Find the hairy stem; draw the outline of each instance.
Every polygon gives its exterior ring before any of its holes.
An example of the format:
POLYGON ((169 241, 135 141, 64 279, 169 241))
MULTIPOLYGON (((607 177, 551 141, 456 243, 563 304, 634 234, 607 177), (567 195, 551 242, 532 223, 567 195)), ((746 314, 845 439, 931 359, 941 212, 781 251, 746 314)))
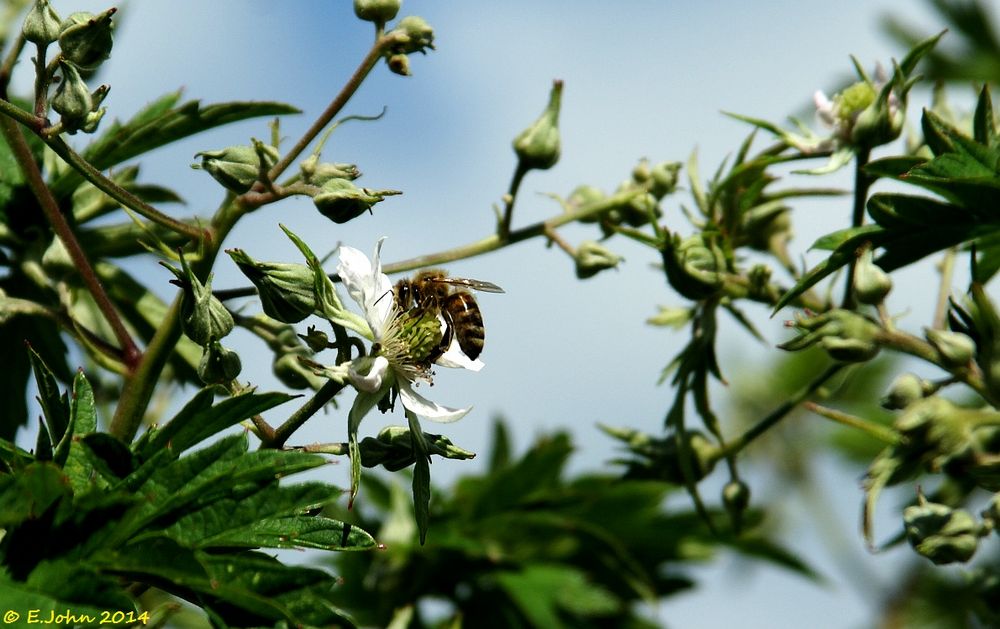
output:
POLYGON ((727 444, 725 448, 725 454, 729 456, 742 450, 754 440, 765 433, 799 405, 823 386, 829 380, 843 369, 846 365, 838 363, 830 366, 813 381, 741 435, 727 444))
POLYGON ((0 128, 47 220, 57 236, 63 243, 81 278, 119 343, 122 361, 129 370, 133 369, 139 361, 141 353, 114 307, 104 288, 69 224, 44 180, 41 172, 21 131, 12 119, 3 116, 0 120, 0 128))
POLYGON ((345 384, 332 380, 328 380, 305 404, 296 411, 282 424, 274 430, 273 438, 269 443, 265 443, 263 447, 278 448, 283 447, 288 438, 311 417, 316 413, 340 391, 344 388, 345 384))
MULTIPOLYGON (((869 189, 874 179, 864 172, 864 166, 868 163, 870 156, 870 149, 865 148, 858 151, 855 161, 855 175, 854 196, 852 212, 852 227, 860 227, 864 224, 866 203, 869 189)), ((842 308, 850 310, 856 306, 853 288, 856 264, 856 257, 849 264, 846 276, 842 308)))

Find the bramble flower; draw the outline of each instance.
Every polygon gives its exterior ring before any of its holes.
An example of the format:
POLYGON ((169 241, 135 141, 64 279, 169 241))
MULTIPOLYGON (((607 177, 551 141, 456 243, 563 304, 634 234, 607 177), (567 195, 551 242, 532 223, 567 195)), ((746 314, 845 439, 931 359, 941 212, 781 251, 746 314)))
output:
MULTIPOLYGON (((397 306, 389 278, 381 271, 380 252, 384 238, 377 242, 371 261, 357 249, 342 245, 337 270, 350 296, 362 309, 374 342, 371 354, 353 361, 348 368, 348 378, 360 392, 350 413, 358 421, 391 391, 397 392, 405 409, 417 415, 437 422, 453 422, 466 415, 472 407, 452 408, 438 404, 417 393, 415 389, 421 382, 431 384, 433 375, 429 355, 442 341, 445 322, 439 313, 413 309, 404 311, 397 306)), ((461 350, 456 339, 452 338, 451 345, 434 363, 444 366, 479 371, 484 365, 479 359, 471 360, 461 350)))

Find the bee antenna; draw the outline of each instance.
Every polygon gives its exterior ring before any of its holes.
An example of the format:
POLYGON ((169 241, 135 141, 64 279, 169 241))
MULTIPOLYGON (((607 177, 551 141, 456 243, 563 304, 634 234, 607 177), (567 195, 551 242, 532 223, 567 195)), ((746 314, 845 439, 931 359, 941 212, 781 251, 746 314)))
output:
POLYGON ((384 293, 375 301, 373 305, 377 305, 380 301, 388 295, 392 294, 393 293, 392 289, 388 290, 384 293))

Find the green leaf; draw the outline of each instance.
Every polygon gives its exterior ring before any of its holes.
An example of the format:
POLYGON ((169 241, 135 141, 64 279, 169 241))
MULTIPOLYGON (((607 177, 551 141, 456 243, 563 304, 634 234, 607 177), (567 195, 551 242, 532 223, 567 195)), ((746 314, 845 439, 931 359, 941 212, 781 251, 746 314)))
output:
MULTIPOLYGON (((202 509, 186 514, 165 530, 165 534, 186 547, 195 548, 240 545, 246 547, 265 546, 270 545, 261 541, 239 544, 234 541, 241 538, 249 539, 255 529, 255 525, 264 520, 274 520, 303 514, 308 510, 324 505, 338 496, 342 491, 330 485, 315 483, 307 483, 286 487, 271 485, 247 495, 240 493, 218 499, 202 509)), ((294 547, 293 541, 279 547, 294 547)))
POLYGON ((893 156, 871 161, 864 165, 864 172, 868 175, 877 178, 883 177, 898 180, 905 180, 906 175, 915 167, 929 161, 925 158, 907 155, 908 156, 893 156))
MULTIPOLYGON (((83 152, 83 157, 99 170, 104 170, 159 147, 222 125, 257 117, 268 117, 298 113, 298 109, 286 104, 274 102, 233 102, 202 106, 199 101, 191 101, 175 106, 180 97, 180 91, 165 95, 148 106, 126 123, 115 122, 83 152)), ((59 196, 68 195, 82 181, 82 177, 73 170, 58 178, 52 185, 54 192, 59 196)))
POLYGON ((422 428, 415 414, 410 411, 406 411, 414 453, 414 467, 412 483, 412 488, 415 520, 417 525, 421 546, 425 543, 430 520, 430 500, 431 496, 430 481, 430 457, 422 428))
MULTIPOLYGON (((42 409, 45 419, 43 430, 48 434, 51 443, 60 444, 66 435, 70 420, 70 408, 68 396, 61 392, 53 374, 44 361, 32 347, 28 345, 27 350, 34 375, 38 394, 37 398, 42 409)), ((68 440, 62 452, 57 455, 53 455, 57 464, 62 465, 68 452, 68 440)))
POLYGON ((91 465, 108 483, 116 483, 131 474, 135 469, 135 464, 131 451, 124 443, 112 435, 100 432, 95 432, 83 437, 80 441, 91 465))
POLYGON ((616 612, 621 603, 612 593, 601 587, 588 582, 587 577, 580 570, 567 566, 534 564, 518 572, 502 572, 497 575, 497 581, 529 621, 531 626, 555 628, 573 626, 578 623, 563 622, 563 614, 571 614, 579 618, 598 617, 616 612))
POLYGON ((988 84, 984 84, 981 90, 973 118, 973 136, 976 141, 988 147, 997 148, 1000 144, 1000 139, 997 132, 993 106, 988 84))
MULTIPOLYGON (((82 493, 91 487, 93 483, 94 468, 89 459, 81 438, 97 430, 97 415, 93 391, 82 371, 79 371, 73 383, 73 393, 70 412, 70 429, 64 437, 65 441, 69 442, 69 449, 64 471, 75 493, 82 493)), ((57 447, 57 451, 63 446, 61 442, 57 447)))
MULTIPOLYGON (((32 574, 27 582, 15 580, 0 571, 0 599, 3 603, 4 611, 11 610, 21 614, 20 623, 9 626, 51 626, 48 620, 62 614, 72 614, 75 620, 73 626, 97 626, 105 611, 134 611, 134 603, 122 594, 114 580, 86 568, 66 562, 43 562, 32 574)), ((65 626, 69 623, 59 623, 65 626)))
POLYGON ((60 499, 71 496, 71 491, 61 470, 56 465, 46 462, 28 464, 19 474, 0 476, 0 527, 11 527, 25 521, 38 518, 60 499))
POLYGON ((175 453, 179 453, 240 422, 279 405, 295 397, 284 393, 275 392, 262 394, 246 393, 227 398, 218 404, 210 406, 215 392, 210 388, 200 390, 177 415, 161 428, 157 430, 144 445, 140 453, 142 457, 148 458, 158 451, 169 446, 175 453))
POLYGON ((358 527, 333 519, 315 516, 293 516, 289 517, 262 519, 242 528, 229 530, 217 536, 202 541, 201 548, 231 546, 240 547, 294 548, 299 549, 308 548, 333 551, 373 550, 378 546, 370 534, 358 527))
MULTIPOLYGON (((52 320, 34 316, 14 316, 4 320, 0 319, 0 347, 5 348, 4 374, 0 381, 0 395, 4 401, 0 408, 0 438, 13 441, 19 427, 28 421, 26 398, 26 389, 32 369, 28 353, 22 349, 28 344, 41 357, 57 379, 66 382, 72 377, 65 361, 67 349, 63 342, 60 330, 52 320)), ((1 278, 0 288, 12 296, 25 294, 24 285, 10 278, 1 278)))

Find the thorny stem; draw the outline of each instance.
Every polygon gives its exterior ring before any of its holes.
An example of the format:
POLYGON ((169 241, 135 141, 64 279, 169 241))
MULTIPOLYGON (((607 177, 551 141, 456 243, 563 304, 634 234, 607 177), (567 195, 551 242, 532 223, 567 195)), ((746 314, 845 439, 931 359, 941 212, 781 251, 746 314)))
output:
POLYGON ((723 454, 728 457, 741 451, 754 440, 765 433, 799 405, 818 390, 830 379, 842 370, 846 365, 838 363, 830 366, 813 381, 741 435, 726 444, 723 454))
POLYGON ((951 290, 951 283, 954 271, 956 256, 956 248, 953 247, 946 250, 939 267, 941 277, 932 325, 934 329, 944 329, 947 312, 949 298, 951 290))
POLYGON ((83 281, 120 345, 121 359, 128 370, 133 370, 139 361, 141 353, 120 318, 91 264, 47 185, 26 141, 21 131, 13 120, 3 116, 0 120, 0 128, 47 220, 57 236, 61 240, 83 281))
MULTIPOLYGON (((874 179, 864 172, 864 166, 868 163, 871 151, 866 148, 858 151, 855 160, 855 174, 854 197, 852 213, 852 227, 857 228, 864 224, 866 203, 869 189, 874 179)), ((842 308, 852 310, 856 305, 853 289, 856 264, 857 258, 853 258, 849 264, 846 279, 842 308)))

